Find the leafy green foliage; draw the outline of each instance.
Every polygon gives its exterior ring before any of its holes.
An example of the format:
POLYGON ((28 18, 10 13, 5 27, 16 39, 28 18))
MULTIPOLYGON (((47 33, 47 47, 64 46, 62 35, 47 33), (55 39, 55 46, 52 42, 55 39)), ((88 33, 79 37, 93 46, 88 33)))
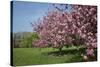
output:
POLYGON ((26 32, 22 32, 20 33, 14 33, 13 36, 13 46, 16 48, 20 47, 25 48, 27 48, 32 47, 32 43, 33 41, 38 39, 38 35, 36 33, 26 32))

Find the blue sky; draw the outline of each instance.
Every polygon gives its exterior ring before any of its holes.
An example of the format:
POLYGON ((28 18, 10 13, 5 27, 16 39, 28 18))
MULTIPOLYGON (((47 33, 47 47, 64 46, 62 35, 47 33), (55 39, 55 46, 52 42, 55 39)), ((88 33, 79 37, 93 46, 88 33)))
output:
POLYGON ((47 11, 48 13, 48 10, 54 10, 55 8, 51 5, 53 4, 47 3, 41 3, 37 2, 39 3, 35 2, 31 2, 17 1, 13 1, 13 32, 32 32, 33 30, 33 29, 30 23, 34 23, 34 21, 36 21, 40 18, 44 16, 47 11))
POLYGON ((33 31, 32 27, 30 23, 34 23, 34 21, 38 20, 40 18, 45 15, 46 11, 47 13, 49 8, 49 10, 53 10, 55 8, 51 5, 53 4, 43 3, 38 3, 34 2, 36 3, 32 2, 28 2, 18 1, 14 1, 13 4, 13 32, 32 32, 33 31))

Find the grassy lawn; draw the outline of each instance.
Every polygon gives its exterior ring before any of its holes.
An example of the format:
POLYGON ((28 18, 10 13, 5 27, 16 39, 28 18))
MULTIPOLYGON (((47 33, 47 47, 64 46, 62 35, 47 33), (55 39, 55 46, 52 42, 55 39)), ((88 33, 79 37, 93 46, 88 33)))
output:
POLYGON ((63 48, 62 52, 60 54, 58 50, 59 49, 47 48, 41 48, 43 49, 37 48, 14 48, 13 51, 13 64, 14 66, 19 65, 30 65, 45 64, 50 64, 63 63, 78 62, 83 62, 83 60, 81 56, 81 53, 85 50, 80 48, 79 51, 77 48, 73 47, 71 48, 63 48))

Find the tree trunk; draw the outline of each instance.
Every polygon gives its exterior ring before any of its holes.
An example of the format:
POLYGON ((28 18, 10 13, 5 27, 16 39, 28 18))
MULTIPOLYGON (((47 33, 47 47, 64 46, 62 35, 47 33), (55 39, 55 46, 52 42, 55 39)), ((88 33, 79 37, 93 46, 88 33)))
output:
POLYGON ((59 50, 59 56, 62 55, 62 47, 60 47, 59 50))
POLYGON ((60 47, 59 49, 60 53, 62 51, 62 47, 60 47))

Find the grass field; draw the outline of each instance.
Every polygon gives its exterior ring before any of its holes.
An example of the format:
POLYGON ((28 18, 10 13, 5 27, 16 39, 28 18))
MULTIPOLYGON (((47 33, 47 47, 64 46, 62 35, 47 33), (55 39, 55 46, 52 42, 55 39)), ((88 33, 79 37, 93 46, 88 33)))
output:
POLYGON ((77 48, 73 47, 71 48, 63 48, 62 52, 61 53, 57 50, 59 49, 47 48, 41 48, 43 49, 37 48, 13 48, 13 65, 15 66, 19 65, 17 66, 22 65, 36 65, 39 64, 37 65, 42 64, 49 64, 64 63, 68 63, 72 62, 70 63, 75 62, 83 62, 83 60, 81 56, 81 53, 85 50, 81 48, 78 50, 77 48))

